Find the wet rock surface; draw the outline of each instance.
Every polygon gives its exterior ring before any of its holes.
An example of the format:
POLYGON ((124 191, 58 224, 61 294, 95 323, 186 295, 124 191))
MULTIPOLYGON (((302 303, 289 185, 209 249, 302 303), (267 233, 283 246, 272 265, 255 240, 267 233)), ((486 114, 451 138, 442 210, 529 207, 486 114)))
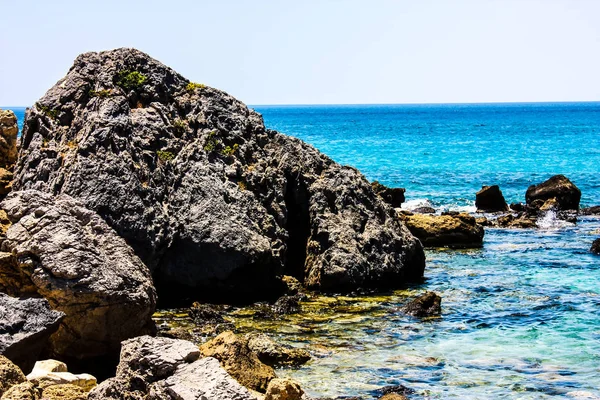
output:
POLYGON ((265 400, 303 400, 304 392, 298 383, 288 378, 276 378, 271 380, 268 386, 265 396, 265 400))
POLYGON ((272 367, 281 366, 298 366, 308 362, 311 358, 310 354, 305 350, 279 344, 272 340, 265 333, 252 333, 245 336, 247 337, 249 350, 256 354, 261 362, 272 367))
POLYGON ((554 199, 557 210, 578 210, 581 196, 581 192, 568 178, 563 175, 556 175, 539 184, 532 185, 527 189, 526 196, 526 201, 527 205, 538 209, 543 207, 545 203, 554 199))
POLYGON ((590 249, 590 250, 592 253, 600 255, 600 238, 594 240, 590 249))
POLYGON ((441 297, 433 292, 427 292, 408 302, 403 311, 410 315, 417 317, 433 317, 441 315, 441 297))
POLYGON ((24 371, 30 371, 42 351, 46 349, 51 335, 59 329, 59 325, 64 316, 62 312, 51 310, 47 301, 43 299, 19 299, 0 293, 0 353, 16 364, 24 371))
POLYGON ((495 212, 508 211, 509 208, 500 189, 498 185, 493 185, 491 186, 483 186, 481 190, 476 193, 476 200, 475 204, 478 211, 485 212, 495 212))
MULTIPOLYGON (((12 223, 2 244, 3 256, 0 266, 0 290, 16 296, 30 296, 46 298, 52 308, 65 314, 58 331, 50 337, 48 353, 65 358, 81 359, 118 353, 121 340, 155 330, 150 316, 154 313, 156 296, 149 271, 129 247, 96 213, 85 208, 77 201, 65 195, 56 197, 39 191, 29 190, 12 193, 1 203, 12 223)), ((40 312, 33 312, 28 315, 45 315, 40 312)))
POLYGON ((295 277, 308 286, 330 291, 351 290, 358 287, 395 287, 423 275, 424 255, 420 244, 395 217, 392 209, 374 193, 369 182, 356 169, 340 166, 304 142, 265 129, 261 116, 224 92, 193 83, 143 53, 129 48, 79 55, 69 73, 30 109, 25 120, 20 158, 15 168, 14 190, 35 189, 56 194, 69 194, 97 213, 126 240, 154 273, 158 290, 165 293, 164 300, 180 298, 189 305, 194 297, 247 301, 259 298, 276 298, 285 288, 277 277, 284 273, 295 277))
POLYGON ((465 213, 454 213, 456 212, 445 213, 440 216, 435 215, 415 214, 407 212, 401 212, 399 217, 406 225, 413 235, 420 239, 424 246, 429 247, 441 247, 445 246, 453 248, 458 248, 481 247, 483 243, 484 232, 483 227, 478 224, 473 216, 465 213))

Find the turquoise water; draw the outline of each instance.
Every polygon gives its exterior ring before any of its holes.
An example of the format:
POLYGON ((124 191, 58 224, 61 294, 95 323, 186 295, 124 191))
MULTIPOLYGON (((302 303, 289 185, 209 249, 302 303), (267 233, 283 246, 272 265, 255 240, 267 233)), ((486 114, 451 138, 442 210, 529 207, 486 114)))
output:
MULTIPOLYGON (((402 384, 416 391, 416 396, 435 399, 555 399, 575 397, 577 392, 600 397, 600 259, 587 252, 594 238, 600 237, 600 219, 586 216, 576 226, 547 219, 538 230, 487 229, 483 249, 462 251, 427 250, 426 283, 379 298, 340 298, 318 308, 315 315, 291 318, 275 324, 265 323, 263 329, 287 343, 308 348, 315 358, 301 368, 280 370, 277 374, 297 378, 309 393, 316 396, 375 396, 373 391, 380 386, 402 384), (404 315, 400 309, 409 296, 431 289, 443 296, 441 319, 422 321, 404 315)), ((582 188, 584 205, 600 204, 600 103, 553 104, 350 106, 255 106, 264 117, 267 126, 309 142, 339 162, 357 167, 370 179, 407 188, 407 201, 427 200, 439 208, 472 210, 475 192, 484 184, 499 184, 508 201, 523 201, 527 186, 562 172, 582 188)))

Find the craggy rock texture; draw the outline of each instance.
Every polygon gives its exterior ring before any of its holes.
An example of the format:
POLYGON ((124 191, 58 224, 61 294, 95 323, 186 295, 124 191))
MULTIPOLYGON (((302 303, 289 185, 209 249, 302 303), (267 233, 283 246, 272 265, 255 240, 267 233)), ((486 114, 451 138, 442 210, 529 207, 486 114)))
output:
POLYGON ((17 142, 18 128, 17 119, 14 113, 9 110, 0 110, 0 168, 10 168, 17 161, 17 142))
POLYGON ((0 293, 0 353, 16 364, 25 372, 29 372, 40 354, 45 348, 51 335, 58 329, 64 313, 51 310, 47 301, 43 299, 19 299, 0 293))
POLYGON ((305 350, 279 344, 270 339, 265 333, 251 333, 246 336, 248 342, 248 346, 250 350, 258 356, 259 360, 265 364, 273 367, 282 365, 297 366, 301 365, 309 361, 311 358, 310 354, 305 350))
POLYGON ((388 204, 395 208, 399 208, 404 201, 405 203, 405 193, 406 189, 402 188, 390 188, 385 186, 381 184, 377 180, 371 183, 373 191, 384 200, 388 204))
POLYGON ((490 186, 483 186, 481 190, 476 193, 476 206, 478 211, 483 212, 491 212, 508 211, 509 208, 500 189, 498 185, 494 185, 490 186))
POLYGON ((0 356, 0 397, 11 387, 26 381, 25 376, 21 370, 7 358, 1 355, 0 356))
POLYGON ((250 389, 263 393, 265 392, 270 381, 276 377, 275 373, 272 368, 262 363, 254 352, 251 351, 248 345, 248 339, 242 336, 238 336, 230 332, 224 332, 212 340, 200 346, 200 350, 203 356, 208 357, 213 357, 219 360, 224 369, 241 384, 250 389))
POLYGON ((116 376, 103 382, 89 394, 89 400, 137 400, 141 399, 154 400, 186 400, 190 399, 223 400, 227 399, 246 400, 257 400, 247 390, 227 374, 216 359, 210 357, 199 359, 200 353, 197 347, 190 342, 180 340, 143 336, 123 342, 121 357, 116 376))
MULTIPOLYGON (((569 179, 562 175, 556 175, 537 185, 532 185, 527 189, 526 196, 526 204, 535 208, 541 209, 548 200, 554 199, 557 210, 578 210, 581 196, 581 191, 569 179)), ((546 208, 550 207, 547 204, 546 208)))
POLYGON ((421 245, 395 217, 393 210, 375 195, 368 181, 356 169, 341 166, 302 141, 265 129, 261 116, 224 92, 202 85, 195 85, 142 52, 130 48, 79 55, 70 71, 29 110, 25 122, 19 161, 15 169, 14 190, 35 189, 55 194, 68 194, 99 214, 129 243, 154 273, 158 290, 178 296, 161 296, 163 300, 188 297, 247 301, 258 298, 276 298, 285 288, 279 278, 283 274, 295 276, 308 286, 327 291, 351 290, 360 287, 393 287, 423 275, 424 255, 421 245))
POLYGON ((43 399, 48 400, 87 400, 88 392, 81 388, 77 386, 69 384, 60 384, 45 388, 42 393, 43 399))
POLYGON ((34 384, 30 382, 24 382, 13 386, 2 395, 1 400, 39 400, 41 397, 40 389, 36 388, 34 384))
POLYGON ((407 212, 403 212, 399 214, 399 218, 404 221, 411 233, 420 239, 424 246, 433 247, 443 247, 460 248, 479 247, 483 246, 484 228, 476 222, 475 218, 465 213, 448 212, 440 216, 423 214, 414 214, 407 212))
POLYGON ((2 250, 11 254, 0 265, 0 289, 10 294, 42 297, 48 300, 52 308, 66 314, 58 330, 50 339, 50 354, 81 359, 118 352, 122 340, 151 331, 154 326, 151 316, 155 308, 155 293, 149 271, 129 247, 96 213, 85 208, 77 201, 65 195, 55 197, 49 194, 32 190, 11 193, 1 204, 12 223, 2 244, 2 250))
POLYGON ((426 317, 439 316, 441 313, 441 297, 433 292, 427 292, 412 300, 403 308, 406 313, 416 317, 426 317))
POLYGON ((590 251, 595 254, 599 254, 600 256, 600 238, 596 239, 595 239, 591 246, 590 251))
POLYGON ((276 378, 271 380, 266 391, 265 400, 302 400, 303 398, 304 392, 300 386, 297 382, 289 378, 276 378))

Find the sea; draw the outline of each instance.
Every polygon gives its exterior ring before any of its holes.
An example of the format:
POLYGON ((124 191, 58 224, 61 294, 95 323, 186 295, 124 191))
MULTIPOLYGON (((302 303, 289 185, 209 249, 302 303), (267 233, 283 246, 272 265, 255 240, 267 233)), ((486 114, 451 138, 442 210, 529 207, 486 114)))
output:
MULTIPOLYGON (((334 296, 306 304, 307 314, 277 322, 246 324, 276 337, 279 342, 308 349, 314 358, 302 367, 278 369, 277 374, 298 380, 309 394, 316 397, 360 396, 365 399, 378 398, 382 387, 405 388, 410 398, 445 399, 600 399, 600 257, 589 252, 592 241, 600 236, 600 217, 580 217, 576 225, 558 220, 551 214, 539 221, 537 229, 486 229, 483 248, 466 250, 428 249, 424 283, 377 295, 334 296), (443 297, 441 318, 419 319, 405 315, 401 309, 409 297, 431 290, 443 297)), ((475 213, 475 193, 484 185, 499 185, 508 202, 524 202, 527 187, 563 173, 582 190, 582 206, 600 205, 600 102, 579 103, 522 103, 496 104, 251 106, 263 115, 267 127, 304 140, 338 162, 359 169, 367 179, 406 189, 406 206, 429 205, 440 211, 453 210, 475 213)), ((13 108, 22 122, 24 108, 13 108)), ((237 321, 244 327, 243 315, 237 321)))

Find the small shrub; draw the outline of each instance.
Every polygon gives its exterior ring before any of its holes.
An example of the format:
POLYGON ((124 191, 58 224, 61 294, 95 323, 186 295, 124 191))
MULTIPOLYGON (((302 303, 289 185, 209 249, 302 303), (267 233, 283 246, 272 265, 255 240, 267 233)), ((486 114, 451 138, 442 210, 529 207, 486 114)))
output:
POLYGON ((206 87, 204 84, 192 82, 189 82, 186 87, 186 90, 189 92, 193 92, 197 89, 201 89, 206 87))
POLYGON ((184 119, 181 119, 177 118, 173 121, 173 125, 176 131, 179 132, 185 132, 188 126, 188 121, 184 119))
POLYGON ((43 138, 42 141, 42 148, 47 148, 49 144, 49 140, 47 138, 43 138))
POLYGON ((159 150, 159 151, 156 152, 158 157, 161 161, 166 162, 173 160, 175 157, 173 153, 172 152, 159 150))
POLYGON ((145 75, 137 71, 124 70, 118 73, 117 78, 116 84, 126 90, 132 90, 137 89, 143 85, 146 82, 147 78, 145 75))
POLYGON ((243 191, 247 190, 247 186, 245 182, 243 181, 238 181, 238 186, 241 191, 243 191))
POLYGON ((72 140, 68 142, 67 143, 67 147, 71 148, 69 149, 74 149, 78 147, 77 144, 77 142, 73 140, 72 140))
POLYGON ((225 148, 221 150, 221 154, 225 156, 230 156, 234 155, 237 150, 238 150, 239 146, 238 144, 234 144, 233 147, 229 146, 226 146, 225 148))
POLYGON ((59 111, 55 109, 51 109, 50 107, 37 103, 36 105, 38 109, 44 113, 44 114, 52 119, 56 119, 59 115, 59 111))
POLYGON ((89 92, 90 97, 94 97, 105 98, 111 97, 113 91, 104 89, 96 91, 92 89, 89 92))
POLYGON ((217 132, 215 131, 211 131, 213 132, 210 132, 204 146, 204 150, 208 152, 211 152, 215 150, 219 143, 219 141, 215 136, 217 132))

